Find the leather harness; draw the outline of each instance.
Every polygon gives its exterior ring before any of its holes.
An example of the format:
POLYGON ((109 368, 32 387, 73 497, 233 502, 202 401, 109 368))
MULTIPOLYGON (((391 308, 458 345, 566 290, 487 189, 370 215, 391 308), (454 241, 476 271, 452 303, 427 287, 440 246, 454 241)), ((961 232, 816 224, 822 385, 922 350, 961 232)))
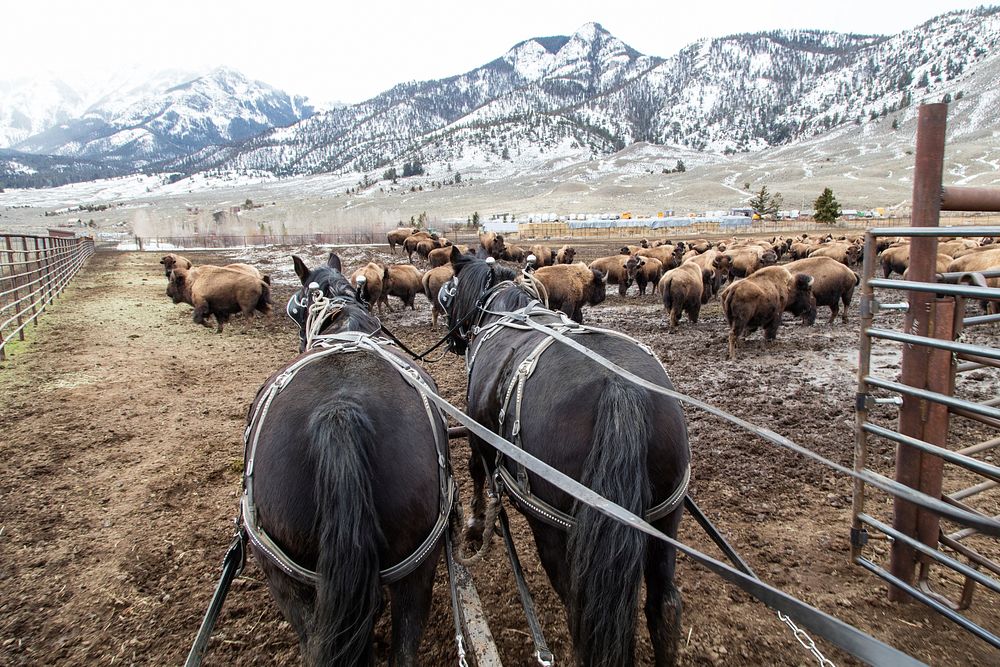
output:
MULTIPOLYGON (((261 428, 274 398, 287 386, 302 368, 328 356, 340 354, 365 353, 374 354, 387 362, 420 395, 434 434, 437 456, 439 487, 439 515, 430 533, 414 552, 397 564, 379 571, 382 584, 390 584, 403 579, 423 563, 446 529, 456 493, 456 489, 448 464, 447 422, 441 412, 432 406, 426 395, 433 390, 414 367, 386 349, 390 342, 373 334, 354 331, 319 335, 317 325, 307 327, 309 349, 289 365, 271 377, 258 393, 250 412, 244 436, 246 465, 241 503, 241 522, 251 542, 285 573, 304 584, 315 585, 319 582, 319 575, 295 562, 266 532, 259 524, 253 492, 255 455, 261 428)), ((339 307, 334 300, 318 296, 309 308, 309 324, 320 323, 336 313, 331 310, 339 307)))
MULTIPOLYGON (((466 351, 467 376, 470 377, 478 353, 484 343, 506 328, 526 331, 543 329, 526 325, 525 320, 539 317, 558 318, 557 322, 543 322, 544 329, 563 334, 582 335, 595 333, 611 335, 633 343, 659 362, 652 350, 644 344, 631 337, 616 331, 578 324, 562 313, 546 309, 538 299, 538 292, 523 284, 506 281, 493 286, 484 296, 479 321, 489 312, 489 305, 505 287, 516 286, 528 292, 533 298, 527 305, 517 310, 499 314, 500 318, 484 326, 477 323, 471 330, 473 341, 466 351)), ((523 464, 516 464, 516 477, 504 465, 502 454, 498 453, 494 474, 509 496, 521 510, 550 525, 569 531, 575 526, 575 518, 539 498, 531 492, 527 471, 523 464)), ((557 339, 548 333, 520 363, 508 382, 498 418, 501 434, 508 418, 513 416, 510 440, 516 446, 522 449, 520 433, 522 402, 526 383, 535 370, 541 357, 557 339)), ((680 481, 667 498, 647 511, 644 518, 650 523, 671 514, 682 504, 690 482, 691 468, 689 460, 680 481)))

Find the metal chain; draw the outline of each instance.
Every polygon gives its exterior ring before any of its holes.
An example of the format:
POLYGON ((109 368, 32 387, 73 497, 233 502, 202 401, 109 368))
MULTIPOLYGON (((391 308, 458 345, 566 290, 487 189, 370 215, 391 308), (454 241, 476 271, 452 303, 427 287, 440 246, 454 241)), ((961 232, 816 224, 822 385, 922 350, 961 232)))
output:
POLYGON ((779 611, 777 614, 778 619, 787 625, 791 630, 796 640, 807 650, 811 652, 816 659, 820 667, 836 667, 834 663, 822 654, 812 638, 802 629, 797 626, 788 616, 779 611))

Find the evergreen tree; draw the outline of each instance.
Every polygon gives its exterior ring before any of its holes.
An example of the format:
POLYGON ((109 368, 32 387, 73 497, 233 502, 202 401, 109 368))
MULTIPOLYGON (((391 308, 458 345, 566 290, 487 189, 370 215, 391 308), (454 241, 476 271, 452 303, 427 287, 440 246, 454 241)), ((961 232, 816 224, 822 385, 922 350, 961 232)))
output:
POLYGON ((841 214, 841 206, 834 196, 831 188, 825 188, 823 192, 814 202, 814 219, 818 222, 833 224, 841 214))
POLYGON ((926 70, 922 75, 918 82, 917 86, 921 88, 927 88, 929 85, 929 78, 926 70))
POLYGON ((480 221, 480 216, 478 211, 472 214, 471 221, 473 227, 478 229, 480 221))
POLYGON ((751 208, 762 218, 765 214, 770 201, 770 193, 769 193, 766 185, 762 186, 761 190, 752 197, 748 203, 751 208))
POLYGON ((683 162, 682 160, 678 159, 676 163, 676 165, 674 169, 675 172, 681 173, 686 171, 686 167, 683 162))
POLYGON ((454 183, 457 184, 461 183, 462 178, 460 173, 456 171, 454 178, 454 183))

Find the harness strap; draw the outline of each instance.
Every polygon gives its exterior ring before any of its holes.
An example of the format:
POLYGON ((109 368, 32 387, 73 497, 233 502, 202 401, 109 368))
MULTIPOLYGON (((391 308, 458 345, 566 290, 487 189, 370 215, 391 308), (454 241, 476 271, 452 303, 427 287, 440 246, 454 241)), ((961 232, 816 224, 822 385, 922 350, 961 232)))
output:
POLYGON ((430 388, 416 370, 404 360, 383 348, 390 342, 362 332, 342 332, 337 334, 313 335, 309 337, 311 347, 307 352, 271 380, 258 394, 244 436, 247 465, 243 483, 244 491, 241 500, 241 522, 250 541, 267 556, 269 560, 289 576, 307 585, 317 585, 319 578, 317 573, 297 563, 259 526, 253 492, 254 461, 262 425, 274 399, 306 365, 330 355, 367 351, 375 354, 387 361, 420 395, 434 434, 439 474, 439 515, 429 534, 416 550, 399 563, 379 571, 383 584, 391 584, 404 578, 423 562, 445 532, 455 496, 454 481, 448 470, 446 428, 436 428, 435 421, 445 427, 444 418, 427 398, 430 388))
MULTIPOLYGON (((509 382, 502 402, 498 420, 501 433, 511 412, 511 399, 514 398, 513 412, 514 422, 511 433, 511 442, 521 450, 520 421, 524 388, 527 380, 534 372, 542 355, 557 340, 553 332, 578 334, 597 333, 613 335, 638 344, 648 354, 655 357, 651 349, 628 336, 615 331, 579 325, 560 312, 560 322, 533 326, 526 325, 524 320, 540 315, 552 316, 552 312, 538 307, 535 301, 486 327, 483 342, 505 328, 528 330, 536 329, 548 333, 521 362, 509 382)), ((496 466, 498 479, 518 507, 542 521, 565 531, 571 530, 577 525, 574 517, 556 508, 532 494, 526 467, 520 463, 516 463, 516 480, 503 463, 503 455, 498 451, 496 466)), ((689 461, 678 484, 664 501, 647 510, 644 517, 648 522, 653 522, 668 515, 677 509, 682 503, 690 482, 691 468, 689 461)))

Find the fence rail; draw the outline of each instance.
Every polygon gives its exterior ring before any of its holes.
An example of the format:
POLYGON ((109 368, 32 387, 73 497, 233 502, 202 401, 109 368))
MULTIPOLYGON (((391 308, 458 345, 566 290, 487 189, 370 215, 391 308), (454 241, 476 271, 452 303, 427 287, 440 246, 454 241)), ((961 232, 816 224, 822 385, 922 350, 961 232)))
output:
POLYGON ((28 324, 37 322, 38 318, 45 309, 61 292, 94 251, 94 241, 90 238, 60 238, 56 237, 2 234, 0 238, 0 360, 6 359, 6 346, 16 337, 23 342, 28 324))

